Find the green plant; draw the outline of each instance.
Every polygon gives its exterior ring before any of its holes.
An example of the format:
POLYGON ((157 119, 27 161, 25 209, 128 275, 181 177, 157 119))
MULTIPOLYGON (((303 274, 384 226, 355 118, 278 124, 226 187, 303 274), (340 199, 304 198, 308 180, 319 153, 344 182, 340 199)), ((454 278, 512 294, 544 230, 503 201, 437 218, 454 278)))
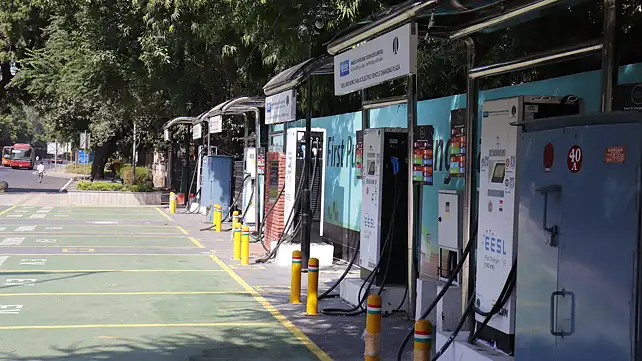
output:
POLYGON ((99 182, 81 181, 77 183, 77 190, 102 191, 121 191, 125 188, 122 184, 118 183, 104 182, 99 182))
POLYGON ((148 185, 144 184, 128 185, 124 185, 120 183, 105 182, 101 181, 95 182, 85 181, 81 181, 77 183, 77 190, 98 191, 107 191, 130 192, 152 192, 154 189, 148 185))
MULTIPOLYGON (((135 185, 145 185, 147 182, 152 181, 152 176, 151 172, 148 168, 144 167, 136 167, 136 174, 135 185)), ((125 185, 132 185, 132 166, 128 166, 121 169, 121 177, 123 180, 125 185)))

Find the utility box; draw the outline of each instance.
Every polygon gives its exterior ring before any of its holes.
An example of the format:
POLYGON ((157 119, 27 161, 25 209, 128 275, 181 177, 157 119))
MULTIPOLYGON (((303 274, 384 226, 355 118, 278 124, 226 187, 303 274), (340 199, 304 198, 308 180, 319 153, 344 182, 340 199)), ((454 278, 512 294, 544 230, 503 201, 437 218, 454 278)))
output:
MULTIPOLYGON (((462 247, 461 233, 462 221, 463 198, 458 191, 452 190, 440 190, 438 194, 438 235, 439 257, 439 278, 443 281, 449 279, 453 273, 461 255, 462 247)), ((459 285, 460 276, 454 281, 454 285, 459 285)))
POLYGON ((222 213, 227 215, 230 210, 232 199, 232 157, 221 155, 203 156, 201 199, 201 206, 212 208, 214 204, 220 204, 222 207, 222 213))
POLYGON ((640 278, 640 176, 642 145, 642 112, 613 113, 587 116, 562 117, 524 124, 520 142, 520 160, 519 177, 523 185, 518 191, 519 222, 518 231, 519 242, 517 272, 517 296, 515 361, 574 361, 597 360, 620 361, 639 360, 641 283, 640 278))

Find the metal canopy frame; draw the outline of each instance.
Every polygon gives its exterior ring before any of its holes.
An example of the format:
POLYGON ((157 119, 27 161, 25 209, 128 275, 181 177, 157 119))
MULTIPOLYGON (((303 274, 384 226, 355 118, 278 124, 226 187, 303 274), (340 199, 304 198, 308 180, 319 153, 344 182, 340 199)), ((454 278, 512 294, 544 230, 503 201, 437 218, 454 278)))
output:
POLYGON ((301 86, 309 77, 320 75, 330 75, 334 74, 333 57, 326 54, 319 57, 309 59, 285 70, 281 72, 268 81, 263 88, 265 95, 269 96, 301 86))
MULTIPOLYGON (((266 84, 263 89, 266 96, 270 96, 293 89, 296 89, 307 82, 308 90, 308 97, 306 107, 305 137, 307 144, 311 144, 312 83, 312 77, 322 75, 330 75, 334 74, 333 56, 325 54, 318 57, 309 59, 291 67, 281 72, 271 79, 266 84)), ((310 254, 311 232, 312 218, 310 206, 310 192, 309 180, 311 152, 311 146, 306 146, 304 156, 307 161, 304 164, 303 176, 302 205, 302 210, 301 223, 303 227, 301 240, 302 264, 302 269, 307 271, 310 254)))
MULTIPOLYGON (((517 23, 528 21, 543 14, 533 14, 534 12, 560 5, 571 6, 588 0, 505 0, 479 6, 476 9, 439 14, 437 10, 443 4, 443 0, 419 0, 406 2, 381 13, 379 18, 372 18, 359 23, 360 27, 354 29, 332 41, 327 46, 328 53, 334 55, 348 50, 362 43, 407 23, 413 22, 423 25, 425 35, 464 41, 467 46, 467 84, 466 88, 467 128, 470 135, 467 139, 467 165, 465 179, 464 231, 463 239, 467 240, 471 235, 473 195, 476 190, 473 182, 476 147, 476 125, 478 97, 476 79, 480 77, 520 70, 591 54, 602 50, 602 111, 611 111, 612 90, 617 81, 617 18, 620 0, 605 0, 604 39, 600 42, 537 55, 505 63, 475 68, 475 42, 470 36, 481 31, 495 31, 517 23)), ((417 120, 416 75, 411 73, 408 77, 407 93, 408 113, 408 133, 411 146, 413 137, 413 128, 417 120)), ((415 250, 414 243, 414 186, 410 175, 408 187, 408 242, 409 260, 413 259, 415 250)), ((409 261, 408 272, 409 301, 407 311, 414 316, 416 295, 416 265, 409 261)), ((469 278, 462 281, 462 287, 468 290, 462 293, 464 305, 474 287, 474 279, 467 264, 462 272, 469 272, 469 278)), ((366 92, 364 88, 362 92, 362 103, 366 92)), ((368 123, 367 116, 364 120, 364 126, 368 123)), ((475 261, 471 256, 469 265, 475 261)), ((413 149, 409 145, 409 153, 413 149)))

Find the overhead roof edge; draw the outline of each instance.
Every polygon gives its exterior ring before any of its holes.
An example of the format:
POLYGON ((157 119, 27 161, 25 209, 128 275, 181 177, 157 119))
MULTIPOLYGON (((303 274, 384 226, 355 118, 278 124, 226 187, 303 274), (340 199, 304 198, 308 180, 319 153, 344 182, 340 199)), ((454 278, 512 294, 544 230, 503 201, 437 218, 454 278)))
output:
POLYGON ((314 58, 308 59, 281 72, 268 81, 263 88, 265 95, 269 96, 298 87, 306 81, 310 76, 319 75, 328 75, 334 73, 333 62, 333 56, 327 54, 314 58))

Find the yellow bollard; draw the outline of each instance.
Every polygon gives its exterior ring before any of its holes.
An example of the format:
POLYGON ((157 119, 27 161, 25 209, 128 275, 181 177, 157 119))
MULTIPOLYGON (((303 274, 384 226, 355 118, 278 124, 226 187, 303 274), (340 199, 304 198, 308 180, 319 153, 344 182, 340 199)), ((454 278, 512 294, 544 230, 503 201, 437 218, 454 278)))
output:
POLYGON ((239 222, 239 213, 238 211, 234 211, 233 213, 232 220, 232 224, 235 224, 239 222))
POLYGON ((215 204, 214 207, 213 221, 214 229, 217 233, 222 231, 222 208, 219 204, 215 204))
POLYGON ((175 214, 176 212, 176 195, 174 192, 170 192, 170 193, 169 207, 170 213, 175 214))
POLYGON ((307 294, 306 315, 313 316, 318 315, 318 292, 319 262, 317 258, 310 258, 308 262, 308 275, 307 294))
POLYGON ((241 245, 241 265, 249 265, 249 227, 247 226, 243 226, 242 230, 241 245))
POLYGON ((380 361, 380 344, 381 322, 381 312, 382 308, 381 303, 381 297, 378 295, 369 295, 367 301, 367 306, 366 331, 364 336, 365 342, 365 361, 380 361))
POLYGON ((302 263, 301 251, 295 250, 292 254, 292 269, 291 280, 290 299, 290 303, 295 304, 301 304, 301 296, 300 298, 301 290, 301 271, 302 263))
POLYGON ((415 322, 414 345, 414 361, 431 361, 432 337, 432 326, 429 320, 419 320, 415 322))
POLYGON ((242 235, 241 224, 239 223, 234 223, 233 228, 234 226, 233 233, 233 244, 234 248, 233 259, 236 260, 241 260, 241 241, 242 235))

